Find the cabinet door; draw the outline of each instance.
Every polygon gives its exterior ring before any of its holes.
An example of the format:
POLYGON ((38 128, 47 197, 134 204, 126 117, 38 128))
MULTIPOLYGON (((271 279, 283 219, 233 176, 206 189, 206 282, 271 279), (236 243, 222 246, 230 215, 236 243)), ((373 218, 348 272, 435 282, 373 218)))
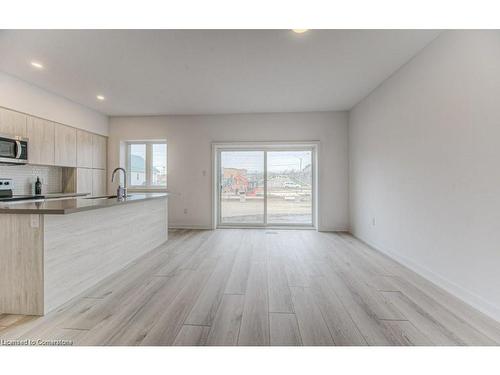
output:
POLYGON ((107 138, 102 136, 97 135, 93 135, 93 169, 106 169, 107 157, 107 138))
POLYGON ((106 170, 98 169, 93 169, 93 184, 92 195, 95 196, 103 196, 107 194, 106 172, 106 170))
POLYGON ((2 108, 0 108, 0 134, 3 134, 13 136, 19 136, 26 137, 27 116, 18 112, 17 112, 2 108))
POLYGON ((29 116, 27 126, 27 137, 29 138, 28 147, 28 156, 30 164, 49 165, 54 165, 55 161, 54 149, 55 141, 55 134, 54 123, 49 121, 29 116))
POLYGON ((92 194, 93 190, 93 171, 92 169, 82 168, 77 168, 77 187, 76 192, 79 193, 83 193, 92 194))
POLYGON ((92 168, 93 160, 93 136, 92 134, 82 130, 77 130, 77 167, 92 168))
POLYGON ((76 129, 66 126, 59 124, 55 124, 55 165, 62 166, 76 167, 76 129))

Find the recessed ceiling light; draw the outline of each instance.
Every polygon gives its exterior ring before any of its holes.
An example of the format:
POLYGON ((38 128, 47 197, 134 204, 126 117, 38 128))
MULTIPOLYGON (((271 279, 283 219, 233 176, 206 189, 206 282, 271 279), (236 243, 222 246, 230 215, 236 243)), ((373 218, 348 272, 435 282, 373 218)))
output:
POLYGON ((292 29, 293 32, 300 34, 307 32, 310 29, 292 29))
POLYGON ((39 62, 35 61, 31 61, 31 65, 36 68, 38 69, 42 69, 44 68, 43 64, 42 64, 39 62))
POLYGON ((106 98, 102 95, 97 95, 96 98, 100 101, 104 101, 105 99, 106 98))

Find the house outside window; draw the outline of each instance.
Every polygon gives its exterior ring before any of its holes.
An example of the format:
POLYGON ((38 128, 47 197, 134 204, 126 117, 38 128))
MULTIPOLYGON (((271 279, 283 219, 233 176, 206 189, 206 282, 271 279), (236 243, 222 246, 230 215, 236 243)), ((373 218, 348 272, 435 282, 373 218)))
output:
POLYGON ((126 143, 127 155, 128 184, 131 190, 152 189, 166 189, 167 185, 167 145, 165 141, 130 141, 126 143))

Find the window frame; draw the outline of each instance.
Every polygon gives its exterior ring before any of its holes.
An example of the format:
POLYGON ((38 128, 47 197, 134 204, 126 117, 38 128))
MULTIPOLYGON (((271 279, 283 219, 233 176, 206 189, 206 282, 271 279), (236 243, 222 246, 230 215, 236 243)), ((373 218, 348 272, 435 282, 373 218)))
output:
MULTIPOLYGON (((288 142, 212 142, 212 229, 225 228, 262 228, 285 229, 310 229, 317 230, 322 227, 319 219, 321 211, 321 207, 318 203, 319 196, 320 176, 320 141, 292 141, 288 142), (220 176, 220 151, 250 151, 295 151, 312 150, 312 191, 313 195, 312 200, 312 225, 295 224, 291 223, 283 224, 278 223, 252 224, 242 225, 241 223, 235 224, 221 223, 220 216, 221 211, 219 205, 221 189, 219 180, 220 176)), ((266 158, 264 168, 267 176, 267 158, 266 158)), ((264 216, 268 215, 266 206, 264 216)), ((267 190, 267 184, 264 189, 267 190)))
POLYGON ((149 140, 145 141, 125 141, 125 154, 127 174, 127 186, 129 191, 166 191, 168 184, 168 146, 166 140, 149 140), (146 177, 146 185, 139 186, 135 185, 132 185, 131 180, 132 173, 131 170, 131 166, 130 149, 132 145, 146 145, 145 173, 146 177), (152 185, 153 150, 153 145, 157 144, 164 144, 166 148, 167 181, 165 185, 152 185))

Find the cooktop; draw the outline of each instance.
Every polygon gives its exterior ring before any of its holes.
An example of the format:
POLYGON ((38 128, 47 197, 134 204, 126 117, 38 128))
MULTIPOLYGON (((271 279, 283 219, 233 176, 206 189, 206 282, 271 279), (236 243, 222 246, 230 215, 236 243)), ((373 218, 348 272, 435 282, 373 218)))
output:
POLYGON ((13 195, 11 196, 0 197, 0 202, 23 201, 21 200, 32 200, 43 199, 46 197, 42 195, 13 195))

